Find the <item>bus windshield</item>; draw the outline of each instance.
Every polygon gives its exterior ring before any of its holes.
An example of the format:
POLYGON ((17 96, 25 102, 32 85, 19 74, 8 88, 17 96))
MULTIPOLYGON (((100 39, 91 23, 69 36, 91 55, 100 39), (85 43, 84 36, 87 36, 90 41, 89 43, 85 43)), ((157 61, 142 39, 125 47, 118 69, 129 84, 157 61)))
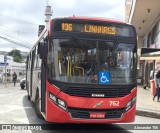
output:
POLYGON ((99 79, 99 73, 103 73, 107 72, 109 75, 110 80, 111 81, 106 84, 126 84, 135 82, 134 70, 133 67, 136 62, 136 55, 134 51, 135 44, 118 43, 118 41, 107 41, 80 39, 53 39, 51 44, 50 44, 48 56, 48 65, 49 71, 48 73, 49 77, 55 80, 63 82, 89 84, 100 84, 99 79))

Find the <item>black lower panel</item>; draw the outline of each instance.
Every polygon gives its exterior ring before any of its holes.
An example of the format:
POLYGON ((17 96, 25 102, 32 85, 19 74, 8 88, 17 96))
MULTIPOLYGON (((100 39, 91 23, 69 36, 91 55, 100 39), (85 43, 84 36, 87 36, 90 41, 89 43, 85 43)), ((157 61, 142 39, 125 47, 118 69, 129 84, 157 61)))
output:
POLYGON ((115 109, 102 109, 104 110, 100 109, 84 109, 72 108, 68 108, 68 112, 71 114, 72 118, 87 119, 91 119, 89 118, 90 116, 90 112, 98 112, 96 113, 104 112, 105 114, 105 119, 116 119, 120 118, 123 113, 125 112, 125 108, 115 109))

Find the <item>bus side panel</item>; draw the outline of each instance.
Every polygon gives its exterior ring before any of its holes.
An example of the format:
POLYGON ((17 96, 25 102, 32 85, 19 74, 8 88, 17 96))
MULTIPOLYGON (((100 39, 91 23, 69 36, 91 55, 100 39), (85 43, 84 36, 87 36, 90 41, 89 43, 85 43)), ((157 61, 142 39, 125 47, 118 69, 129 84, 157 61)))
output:
POLYGON ((33 62, 32 66, 33 64, 32 69, 33 69, 32 76, 32 100, 35 101, 35 98, 37 90, 38 74, 37 73, 37 51, 35 46, 34 50, 33 54, 34 52, 34 57, 32 58, 33 60, 32 64, 33 62))
POLYGON ((32 85, 32 100, 35 101, 35 99, 37 88, 37 81, 38 83, 37 79, 38 81, 37 74, 37 70, 35 68, 33 71, 32 85))
POLYGON ((27 88, 26 88, 29 96, 31 96, 30 93, 30 72, 31 74, 30 69, 28 69, 26 73, 27 74, 26 85, 27 88))
POLYGON ((43 60, 42 59, 41 70, 41 111, 44 112, 45 112, 46 100, 46 86, 47 88, 46 83, 46 67, 43 60))

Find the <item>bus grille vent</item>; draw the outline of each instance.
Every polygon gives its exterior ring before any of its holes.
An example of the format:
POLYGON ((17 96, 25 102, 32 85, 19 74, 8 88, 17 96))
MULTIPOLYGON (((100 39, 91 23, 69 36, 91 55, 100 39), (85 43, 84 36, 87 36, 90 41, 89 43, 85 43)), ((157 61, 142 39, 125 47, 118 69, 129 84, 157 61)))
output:
POLYGON ((113 109, 84 109, 72 108, 68 108, 68 112, 70 113, 72 118, 79 119, 91 119, 89 118, 90 116, 90 112, 95 112, 99 113, 101 112, 105 112, 105 114, 106 114, 104 119, 116 119, 121 118, 122 114, 125 112, 125 108, 113 109))
POLYGON ((102 94, 104 98, 110 98, 123 97, 129 94, 130 93, 129 89, 125 88, 79 88, 75 87, 71 88, 72 87, 68 88, 64 91, 64 92, 69 95, 72 96, 87 97, 93 97, 93 94, 99 94, 101 97, 101 93, 102 94))

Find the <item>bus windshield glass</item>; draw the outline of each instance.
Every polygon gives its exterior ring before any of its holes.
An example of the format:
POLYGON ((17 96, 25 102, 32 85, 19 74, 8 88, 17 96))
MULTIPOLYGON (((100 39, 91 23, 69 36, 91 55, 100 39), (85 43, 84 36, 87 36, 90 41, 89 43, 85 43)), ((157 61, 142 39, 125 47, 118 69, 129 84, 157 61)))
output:
POLYGON ((135 77, 134 75, 135 71, 134 67, 136 59, 136 55, 134 51, 135 44, 122 43, 118 43, 118 41, 113 41, 115 42, 109 41, 90 40, 78 39, 53 39, 52 42, 49 47, 48 62, 49 71, 48 72, 49 77, 53 79, 58 81, 71 83, 94 84, 102 84, 100 83, 109 84, 126 84, 135 82, 135 77), (106 78, 108 78, 106 82, 105 83, 105 79, 101 79, 105 76, 109 76, 106 78))

